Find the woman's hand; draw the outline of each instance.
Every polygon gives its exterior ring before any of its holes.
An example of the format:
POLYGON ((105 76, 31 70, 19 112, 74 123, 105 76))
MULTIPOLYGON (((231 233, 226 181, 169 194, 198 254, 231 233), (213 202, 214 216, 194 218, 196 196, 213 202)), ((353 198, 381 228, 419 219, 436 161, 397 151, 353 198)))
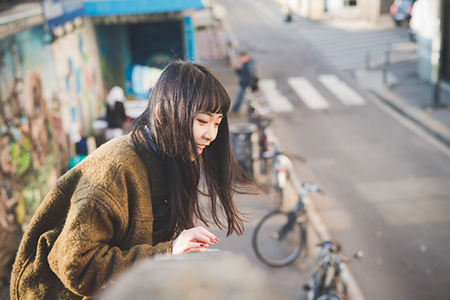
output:
POLYGON ((177 255, 186 252, 206 252, 208 247, 213 244, 219 242, 216 236, 204 228, 200 226, 183 231, 174 241, 172 245, 172 254, 177 255))

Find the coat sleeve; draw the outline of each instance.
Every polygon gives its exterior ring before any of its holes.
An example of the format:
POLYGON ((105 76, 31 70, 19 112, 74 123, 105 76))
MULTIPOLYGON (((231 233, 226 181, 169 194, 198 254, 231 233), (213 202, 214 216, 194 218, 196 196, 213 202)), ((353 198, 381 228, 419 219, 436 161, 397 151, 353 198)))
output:
MULTIPOLYGON (((117 232, 125 232, 121 235, 126 235, 128 229, 119 229, 128 226, 123 224, 126 213, 113 201, 107 201, 100 199, 103 195, 99 193, 94 196, 90 194, 74 201, 69 212, 63 229, 49 255, 48 260, 50 267, 65 286, 77 295, 86 296, 91 296, 110 282, 116 274, 120 273, 136 261, 149 257, 157 253, 171 253, 172 241, 161 243, 154 246, 148 243, 133 246, 126 250, 114 245, 117 238, 124 239, 117 236, 117 232)), ((108 197, 106 192, 102 197, 108 197)))

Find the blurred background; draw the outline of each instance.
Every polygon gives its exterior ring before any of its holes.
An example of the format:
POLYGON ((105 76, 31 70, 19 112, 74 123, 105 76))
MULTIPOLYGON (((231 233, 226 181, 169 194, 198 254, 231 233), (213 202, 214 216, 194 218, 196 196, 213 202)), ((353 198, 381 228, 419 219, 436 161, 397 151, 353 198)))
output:
MULTIPOLYGON (((233 100, 238 90, 238 78, 234 71, 239 52, 245 51, 255 63, 259 84, 258 97, 264 97, 274 112, 273 129, 285 151, 293 160, 296 171, 301 179, 319 182, 328 195, 312 200, 332 238, 340 241, 348 251, 365 249, 364 261, 351 266, 360 299, 448 299, 450 292, 450 113, 447 106, 450 102, 450 0, 444 0, 161 0, 0 0, 0 271, 1 299, 8 299, 9 273, 21 236, 44 196, 59 177, 108 139, 123 134, 123 127, 143 111, 152 88, 163 68, 174 58, 206 62, 222 81, 233 100), (122 118, 114 126, 110 118, 122 118)), ((308 279, 312 257, 286 269, 263 269, 292 300, 304 297, 301 287, 308 279)), ((245 254, 254 264, 258 264, 245 238, 234 240, 223 247, 245 254)), ((230 117, 230 124, 246 122, 245 104, 238 115, 230 117)), ((269 207, 256 208, 246 206, 250 213, 259 209, 262 215, 269 207)))

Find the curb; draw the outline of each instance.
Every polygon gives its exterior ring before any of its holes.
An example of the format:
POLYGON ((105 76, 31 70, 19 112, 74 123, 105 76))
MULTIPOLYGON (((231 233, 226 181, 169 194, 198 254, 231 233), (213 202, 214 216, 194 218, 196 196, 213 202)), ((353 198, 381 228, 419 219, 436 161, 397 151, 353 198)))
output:
MULTIPOLYGON (((307 196, 305 200, 307 207, 307 211, 309 219, 313 228, 321 241, 330 241, 332 238, 322 219, 315 207, 311 202, 307 196)), ((349 269, 347 267, 347 278, 348 298, 352 300, 366 300, 362 292, 349 269)), ((292 182, 300 182, 295 170, 292 170, 291 178, 292 182)))
POLYGON ((372 93, 396 111, 406 117, 412 121, 417 124, 435 137, 440 141, 450 147, 450 128, 421 110, 421 109, 415 107, 408 104, 397 95, 388 89, 378 89, 376 90, 371 90, 372 93))

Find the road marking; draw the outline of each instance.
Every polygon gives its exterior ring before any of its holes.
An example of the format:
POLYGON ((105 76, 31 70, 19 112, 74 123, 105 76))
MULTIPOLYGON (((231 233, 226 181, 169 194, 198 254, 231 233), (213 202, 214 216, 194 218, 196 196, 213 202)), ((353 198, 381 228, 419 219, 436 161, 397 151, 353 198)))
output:
POLYGON ((294 78, 288 78, 287 82, 307 106, 311 109, 323 109, 329 107, 329 103, 319 92, 306 78, 302 77, 296 77, 294 78))
POLYGON ((319 75, 318 80, 329 90, 343 103, 348 106, 361 105, 365 103, 365 99, 357 93, 344 82, 335 75, 333 74, 325 74, 323 75, 319 75))
POLYGON ((284 112, 293 111, 294 108, 290 101, 277 89, 275 80, 271 79, 264 79, 259 81, 259 87, 263 93, 267 101, 274 112, 284 112))

